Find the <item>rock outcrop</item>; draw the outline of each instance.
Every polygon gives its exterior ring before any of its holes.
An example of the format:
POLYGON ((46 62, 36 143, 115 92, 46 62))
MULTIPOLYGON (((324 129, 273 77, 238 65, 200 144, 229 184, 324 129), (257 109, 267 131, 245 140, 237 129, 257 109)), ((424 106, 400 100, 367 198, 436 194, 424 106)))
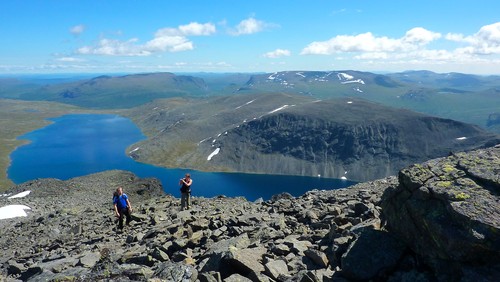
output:
POLYGON ((477 264, 487 268, 496 269, 496 277, 500 277, 500 209, 500 146, 492 149, 477 151, 473 153, 460 153, 447 157, 412 166, 399 172, 399 187, 386 189, 382 206, 389 230, 404 240, 410 248, 428 261, 432 267, 438 269, 443 267, 458 278, 465 276, 472 281, 477 278, 468 276, 477 264))
POLYGON ((16 281, 295 281, 495 281, 499 276, 499 191, 500 146, 467 153, 461 153, 404 169, 399 176, 359 184, 346 189, 323 191, 314 190, 296 198, 286 194, 275 195, 271 200, 250 202, 242 198, 194 198, 192 210, 180 211, 179 199, 164 194, 156 179, 140 179, 128 172, 112 171, 68 180, 41 179, 22 184, 11 189, 10 194, 31 190, 30 194, 23 198, 0 197, 0 207, 10 204, 23 204, 32 208, 27 217, 0 220, 0 280, 16 281), (116 230, 111 204, 111 194, 116 186, 122 186, 131 199, 134 211, 132 224, 121 233, 116 230))

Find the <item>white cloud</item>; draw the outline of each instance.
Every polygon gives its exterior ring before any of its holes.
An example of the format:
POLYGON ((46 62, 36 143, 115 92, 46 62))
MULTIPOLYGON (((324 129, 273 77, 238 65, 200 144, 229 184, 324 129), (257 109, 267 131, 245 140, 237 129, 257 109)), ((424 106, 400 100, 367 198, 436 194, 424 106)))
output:
POLYGON ((155 34, 155 37, 178 36, 207 36, 215 33, 216 29, 215 25, 211 23, 199 24, 201 23, 192 22, 186 25, 182 25, 177 28, 171 28, 171 27, 159 29, 155 34))
POLYGON ((185 51, 194 49, 193 43, 183 36, 160 36, 162 37, 157 37, 147 42, 145 45, 141 46, 142 51, 148 53, 148 54, 167 51, 172 52, 185 51))
POLYGON ((85 55, 97 55, 120 56, 147 56, 153 53, 144 46, 134 44, 139 40, 137 38, 133 38, 126 41, 122 41, 114 39, 110 39, 102 38, 96 46, 85 46, 78 49, 77 53, 85 55))
POLYGON ((77 25, 70 28, 70 33, 76 36, 77 36, 84 32, 85 30, 85 26, 81 24, 79 25, 77 25))
POLYGON ((354 57, 356 59, 386 59, 390 56, 387 53, 383 52, 371 52, 367 53, 363 53, 354 57))
POLYGON ((249 18, 244 20, 243 20, 236 26, 235 30, 230 31, 230 34, 235 36, 258 33, 262 31, 269 25, 262 21, 256 19, 252 17, 249 18))
POLYGON ((266 53, 262 56, 269 58, 279 58, 285 56, 290 56, 291 54, 292 53, 288 50, 284 49, 276 49, 276 50, 269 52, 266 53))
POLYGON ((205 36, 213 34, 216 32, 216 26, 211 23, 200 24, 200 23, 193 22, 187 25, 179 26, 179 29, 184 35, 189 36, 205 36))
POLYGON ((483 55, 500 54, 500 22, 495 23, 481 27, 479 31, 473 35, 469 36, 465 36, 462 34, 458 34, 450 33, 446 35, 446 39, 453 41, 466 43, 470 45, 469 46, 456 49, 458 52, 464 54, 472 54, 483 55))
POLYGON ((60 57, 62 58, 58 58, 55 60, 62 62, 84 62, 85 60, 80 58, 70 57, 60 57))
POLYGON ((143 44, 138 44, 139 39, 133 38, 126 41, 103 38, 94 46, 84 46, 76 50, 77 54, 92 55, 125 56, 148 56, 155 53, 166 52, 177 52, 190 50, 194 50, 193 42, 189 40, 188 36, 205 36, 213 34, 217 31, 214 24, 208 23, 202 24, 193 22, 186 25, 182 25, 177 28, 163 28, 158 30, 155 34, 154 38, 143 44))
POLYGON ((406 32, 405 36, 402 39, 402 41, 407 42, 412 44, 425 45, 441 37, 441 34, 435 32, 429 31, 421 27, 416 27, 406 32))
POLYGON ((301 54, 314 54, 329 55, 346 52, 370 52, 374 53, 395 52, 406 52, 417 49, 442 36, 438 33, 429 31, 423 28, 418 27, 410 30, 401 38, 376 37, 370 32, 359 34, 354 36, 348 35, 339 35, 326 41, 322 41, 312 42, 302 50, 301 54))

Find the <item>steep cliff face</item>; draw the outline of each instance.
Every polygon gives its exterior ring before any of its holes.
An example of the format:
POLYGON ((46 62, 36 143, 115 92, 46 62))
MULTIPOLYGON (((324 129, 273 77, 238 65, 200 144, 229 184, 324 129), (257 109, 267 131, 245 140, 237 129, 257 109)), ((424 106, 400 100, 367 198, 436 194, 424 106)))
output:
POLYGON ((335 178, 345 177, 350 180, 361 181, 371 180, 396 174, 398 170, 412 164, 447 155, 451 152, 464 151, 500 143, 500 137, 475 126, 451 120, 428 116, 405 110, 392 108, 363 100, 347 99, 314 100, 308 97, 280 94, 260 94, 256 95, 237 95, 201 100, 190 100, 172 99, 150 104, 130 112, 132 118, 150 138, 130 147, 129 154, 138 161, 169 167, 183 167, 211 171, 230 171, 256 173, 330 177, 335 178))
POLYGON ((330 100, 293 107, 289 107, 277 113, 247 123, 228 132, 212 145, 220 148, 218 155, 211 160, 213 165, 231 168, 238 171, 284 174, 294 174, 314 176, 318 175, 337 178, 344 177, 357 180, 367 180, 393 175, 400 169, 411 164, 446 155, 453 151, 463 151, 497 143, 500 139, 474 126, 450 120, 431 117, 404 110, 398 110, 363 101, 330 100))

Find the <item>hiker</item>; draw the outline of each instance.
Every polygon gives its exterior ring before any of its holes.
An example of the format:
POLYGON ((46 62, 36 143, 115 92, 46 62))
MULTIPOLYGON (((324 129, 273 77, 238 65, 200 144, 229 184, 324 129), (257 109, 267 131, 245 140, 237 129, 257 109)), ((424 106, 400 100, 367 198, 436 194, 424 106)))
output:
POLYGON ((126 224, 128 227, 131 220, 131 216, 132 208, 129 200, 128 197, 123 191, 122 187, 118 187, 115 193, 114 194, 113 201, 115 214, 118 219, 118 226, 119 230, 123 230, 123 218, 125 215, 126 219, 126 224))
POLYGON ((190 196, 191 194, 191 186, 193 181, 189 173, 187 173, 184 178, 180 179, 179 185, 182 187, 180 188, 181 194, 181 210, 188 209, 190 208, 191 202, 190 196))

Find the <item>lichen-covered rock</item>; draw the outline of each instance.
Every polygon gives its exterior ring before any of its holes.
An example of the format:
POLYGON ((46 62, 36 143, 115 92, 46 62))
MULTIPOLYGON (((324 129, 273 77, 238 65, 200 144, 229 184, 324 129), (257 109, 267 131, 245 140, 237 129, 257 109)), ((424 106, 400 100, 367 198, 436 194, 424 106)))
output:
POLYGON ((383 198, 382 209, 389 230, 402 238, 418 255, 437 260, 452 261, 462 263, 487 264, 500 261, 500 146, 489 148, 467 153, 458 153, 445 158, 435 159, 422 164, 414 165, 401 171, 399 175, 399 187, 387 189, 383 198))

